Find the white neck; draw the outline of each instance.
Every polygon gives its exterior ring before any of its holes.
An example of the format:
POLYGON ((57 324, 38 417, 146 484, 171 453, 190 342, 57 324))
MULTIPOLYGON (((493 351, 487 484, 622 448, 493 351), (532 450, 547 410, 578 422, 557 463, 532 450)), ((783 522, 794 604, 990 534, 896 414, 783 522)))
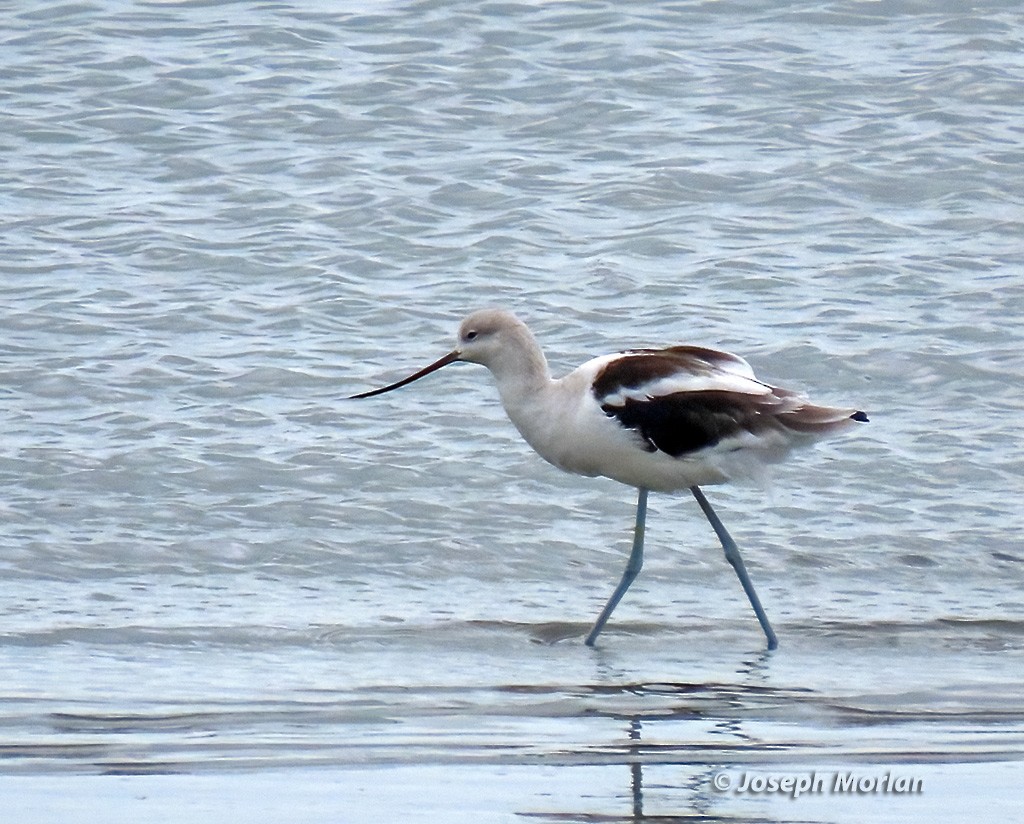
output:
POLYGON ((551 382, 550 370, 543 352, 528 328, 523 326, 513 330, 500 350, 492 356, 486 364, 494 376, 504 405, 506 409, 512 404, 547 387, 551 382))

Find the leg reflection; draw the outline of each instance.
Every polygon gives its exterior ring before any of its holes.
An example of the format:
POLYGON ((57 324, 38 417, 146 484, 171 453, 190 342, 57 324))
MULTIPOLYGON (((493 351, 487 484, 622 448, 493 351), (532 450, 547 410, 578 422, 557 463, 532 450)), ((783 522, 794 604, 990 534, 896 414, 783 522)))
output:
POLYGON ((630 720, 629 737, 632 742, 638 742, 629 744, 633 811, 633 822, 642 822, 644 817, 643 810, 642 765, 640 750, 641 730, 642 725, 639 718, 634 718, 630 720))

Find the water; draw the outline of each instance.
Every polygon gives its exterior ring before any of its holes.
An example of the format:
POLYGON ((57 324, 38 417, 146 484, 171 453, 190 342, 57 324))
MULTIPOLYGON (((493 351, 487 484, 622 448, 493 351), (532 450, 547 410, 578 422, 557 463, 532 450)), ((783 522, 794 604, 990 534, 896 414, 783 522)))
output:
POLYGON ((998 820, 1013 817, 1024 755, 1021 406, 1024 53, 1018 5, 893 2, 656 4, 111 2, 5 4, 0 11, 2 282, 0 505, 0 785, 7 814, 22 822, 332 820, 510 821, 729 820, 869 821, 998 820), (629 541, 634 493, 609 481, 565 477, 532 455, 505 420, 486 372, 460 365, 388 397, 353 404, 343 397, 401 376, 448 351, 458 318, 487 304, 508 305, 530 320, 558 373, 596 354, 642 344, 701 343, 743 353, 766 378, 869 411, 873 422, 778 469, 772 484, 707 490, 739 542, 782 645, 770 653, 708 526, 688 497, 652 496, 646 569, 593 651, 580 642, 621 572, 629 541), (737 792, 743 780, 810 774, 920 777, 919 794, 737 792))

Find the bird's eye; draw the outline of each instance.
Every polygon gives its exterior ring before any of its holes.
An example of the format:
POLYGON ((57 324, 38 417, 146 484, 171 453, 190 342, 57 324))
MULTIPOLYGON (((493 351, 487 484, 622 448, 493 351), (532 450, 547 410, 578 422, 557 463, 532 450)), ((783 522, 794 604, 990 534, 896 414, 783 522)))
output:
POLYGON ((479 333, 475 330, 471 330, 466 333, 465 338, 467 341, 471 341, 477 338, 479 333))

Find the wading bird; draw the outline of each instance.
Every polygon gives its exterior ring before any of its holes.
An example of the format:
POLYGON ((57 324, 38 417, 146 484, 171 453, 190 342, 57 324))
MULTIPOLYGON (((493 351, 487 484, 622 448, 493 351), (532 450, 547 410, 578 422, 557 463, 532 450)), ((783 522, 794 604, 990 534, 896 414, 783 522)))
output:
POLYGON ((764 631, 769 649, 777 647, 777 639, 748 575, 739 550, 699 487, 758 474, 765 464, 780 461, 791 449, 869 419, 863 411, 814 405, 802 394, 758 381, 748 363, 736 355, 697 346, 675 346, 663 349, 639 349, 593 358, 560 379, 552 379, 543 351, 526 325, 510 312, 489 308, 473 313, 461 323, 455 349, 429 366, 391 385, 354 395, 351 399, 367 398, 402 387, 457 360, 485 365, 494 376, 505 412, 530 446, 545 460, 569 473, 610 478, 639 489, 632 549, 623 575, 585 640, 592 647, 614 609, 641 569, 648 493, 689 489, 714 529, 764 631))

